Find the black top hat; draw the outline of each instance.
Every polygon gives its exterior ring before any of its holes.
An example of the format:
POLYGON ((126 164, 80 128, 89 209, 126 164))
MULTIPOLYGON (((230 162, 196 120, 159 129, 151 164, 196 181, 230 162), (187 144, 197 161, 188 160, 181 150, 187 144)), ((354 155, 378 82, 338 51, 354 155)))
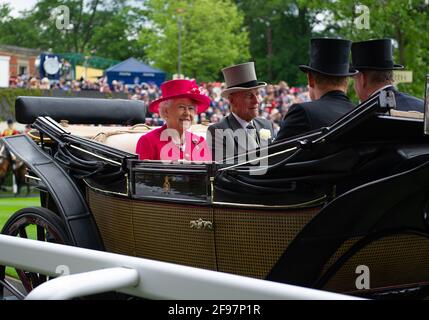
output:
POLYGON ((305 72, 312 71, 331 76, 352 76, 359 72, 350 68, 349 58, 351 43, 351 41, 342 39, 322 38, 311 38, 310 57, 310 62, 309 66, 305 65, 300 65, 299 68, 305 72))
POLYGON ((377 39, 375 40, 371 40, 358 42, 354 42, 351 49, 352 53, 352 59, 353 67, 357 69, 389 70, 395 70, 404 68, 404 66, 397 64, 393 63, 393 48, 391 39, 377 39))

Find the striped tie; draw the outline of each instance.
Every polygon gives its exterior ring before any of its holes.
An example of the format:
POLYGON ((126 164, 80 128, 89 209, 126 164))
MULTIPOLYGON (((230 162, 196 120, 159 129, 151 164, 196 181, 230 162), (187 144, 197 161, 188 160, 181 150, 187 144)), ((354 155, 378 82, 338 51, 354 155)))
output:
POLYGON ((259 146, 259 140, 257 135, 256 130, 253 124, 253 122, 250 122, 247 126, 246 128, 247 132, 255 141, 258 146, 259 146))

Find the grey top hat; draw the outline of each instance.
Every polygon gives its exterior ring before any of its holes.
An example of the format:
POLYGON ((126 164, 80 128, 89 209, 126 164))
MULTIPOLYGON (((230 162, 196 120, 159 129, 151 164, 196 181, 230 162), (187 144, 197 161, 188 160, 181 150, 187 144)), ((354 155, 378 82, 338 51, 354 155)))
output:
POLYGON ((235 92, 254 89, 266 86, 268 84, 264 82, 258 82, 256 76, 254 62, 247 62, 222 69, 222 70, 227 88, 220 94, 224 97, 228 97, 229 94, 235 92))

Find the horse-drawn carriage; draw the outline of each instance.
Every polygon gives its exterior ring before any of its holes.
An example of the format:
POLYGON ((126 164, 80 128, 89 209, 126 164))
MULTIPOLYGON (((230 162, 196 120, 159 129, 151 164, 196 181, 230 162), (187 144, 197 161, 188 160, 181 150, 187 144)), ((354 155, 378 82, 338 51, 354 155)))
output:
MULTIPOLYGON (((234 164, 142 161, 132 152, 137 139, 149 129, 144 127, 76 126, 72 124, 123 124, 134 125, 144 121, 145 110, 138 101, 98 100, 21 97, 16 100, 16 116, 20 123, 32 123, 33 134, 7 137, 4 142, 10 150, 25 162, 29 170, 27 179, 40 189, 41 207, 23 209, 14 214, 5 225, 2 233, 26 238, 29 225, 36 225, 37 239, 191 266, 269 280, 374 298, 426 297, 429 280, 429 137, 424 135, 424 120, 417 117, 393 116, 394 99, 384 91, 360 105, 331 126, 269 145, 263 174, 254 174, 261 170, 260 162, 234 164), (368 281, 360 287, 358 279, 363 265, 368 274, 368 281)), ((45 276, 18 270, 18 275, 27 292, 46 280, 45 276)), ((13 291, 12 284, 5 279, 3 266, 0 280, 5 287, 13 291)), ((200 134, 204 134, 204 127, 198 127, 200 134)))

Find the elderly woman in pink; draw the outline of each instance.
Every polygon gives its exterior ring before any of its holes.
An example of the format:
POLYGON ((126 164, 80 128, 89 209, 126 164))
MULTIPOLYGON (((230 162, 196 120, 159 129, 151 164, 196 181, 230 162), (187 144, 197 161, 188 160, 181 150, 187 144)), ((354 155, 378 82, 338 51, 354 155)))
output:
POLYGON ((136 152, 141 160, 151 160, 176 161, 180 159, 192 161, 211 161, 211 154, 204 138, 193 134, 188 131, 194 120, 195 115, 205 111, 209 107, 210 99, 206 96, 201 94, 195 81, 179 79, 164 82, 161 86, 162 94, 162 98, 152 102, 149 107, 149 111, 153 113, 159 113, 166 123, 161 127, 156 129, 141 137, 137 143, 136 152))

